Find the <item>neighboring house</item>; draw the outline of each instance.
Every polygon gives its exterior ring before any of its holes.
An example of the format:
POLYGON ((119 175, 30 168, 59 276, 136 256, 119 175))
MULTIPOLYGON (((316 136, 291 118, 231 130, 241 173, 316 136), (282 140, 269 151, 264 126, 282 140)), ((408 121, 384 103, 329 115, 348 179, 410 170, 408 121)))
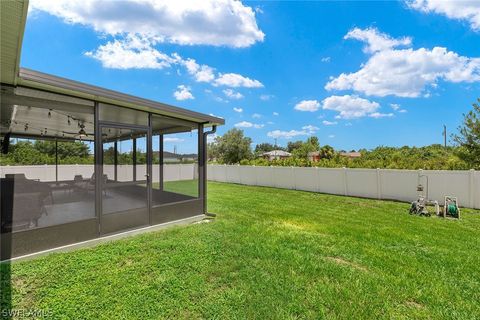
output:
POLYGON ((317 162, 321 159, 320 152, 318 151, 313 151, 315 152, 310 152, 308 153, 308 157, 309 161, 316 162, 317 162))
POLYGON ((349 159, 359 158, 361 157, 361 153, 359 152, 341 152, 340 155, 346 157, 351 158, 349 159))
POLYGON ((271 150, 273 151, 263 153, 262 156, 264 158, 269 160, 269 161, 281 159, 285 159, 291 157, 291 153, 281 150, 271 150))

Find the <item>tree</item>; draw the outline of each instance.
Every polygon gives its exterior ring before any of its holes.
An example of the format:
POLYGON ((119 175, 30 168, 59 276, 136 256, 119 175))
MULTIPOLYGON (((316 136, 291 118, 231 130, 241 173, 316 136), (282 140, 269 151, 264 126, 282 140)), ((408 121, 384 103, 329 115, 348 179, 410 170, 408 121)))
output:
POLYGON ((244 159, 252 159, 252 153, 250 145, 252 141, 250 137, 245 137, 243 130, 238 129, 234 128, 225 133, 223 136, 216 137, 215 140, 216 147, 218 151, 218 157, 221 162, 228 164, 234 164, 239 162, 244 159))
POLYGON ((296 149, 300 148, 303 144, 303 141, 297 140, 299 141, 292 142, 288 142, 287 146, 287 150, 290 154, 291 153, 296 149))
POLYGON ((328 145, 325 145, 319 149, 319 154, 321 159, 331 159, 335 156, 335 152, 334 148, 328 145))
POLYGON ((464 113, 464 120, 462 125, 458 129, 459 133, 453 135, 453 139, 460 147, 458 150, 458 156, 466 162, 473 168, 478 169, 480 168, 480 98, 478 98, 477 103, 473 103, 473 110, 469 111, 466 115, 464 113))
POLYGON ((308 154, 311 152, 318 151, 320 147, 319 146, 319 141, 317 137, 313 136, 307 139, 306 142, 302 142, 300 146, 292 151, 292 153, 294 157, 306 160, 308 159, 308 154))

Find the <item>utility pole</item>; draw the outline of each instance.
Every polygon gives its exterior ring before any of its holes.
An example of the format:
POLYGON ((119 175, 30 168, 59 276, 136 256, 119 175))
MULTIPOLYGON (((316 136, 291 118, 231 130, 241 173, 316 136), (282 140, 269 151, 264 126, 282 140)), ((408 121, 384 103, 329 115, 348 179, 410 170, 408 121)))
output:
POLYGON ((444 146, 446 149, 447 143, 447 130, 446 125, 443 125, 443 130, 444 128, 442 135, 443 133, 444 139, 444 146))

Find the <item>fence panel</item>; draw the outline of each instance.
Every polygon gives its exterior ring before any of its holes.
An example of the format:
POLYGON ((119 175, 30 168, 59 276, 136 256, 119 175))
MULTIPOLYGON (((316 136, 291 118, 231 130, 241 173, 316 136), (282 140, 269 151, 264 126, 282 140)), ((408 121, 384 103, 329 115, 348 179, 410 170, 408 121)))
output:
POLYGON ((298 167, 300 168, 295 168, 295 172, 294 177, 295 181, 295 188, 298 190, 310 191, 314 192, 318 191, 318 174, 319 168, 302 167, 298 167))
POLYGON ((318 192, 331 194, 344 195, 345 193, 344 169, 318 168, 318 192))
MULTIPOLYGON (((330 194, 347 195, 362 197, 397 200, 409 202, 415 200, 419 194, 416 190, 419 174, 428 176, 429 184, 429 198, 443 203, 444 196, 449 195, 459 197, 460 206, 480 208, 480 173, 476 171, 437 171, 415 170, 365 169, 290 167, 235 166, 209 165, 209 179, 222 182, 227 182, 310 191, 330 194)), ((424 177, 421 182, 426 188, 426 181, 424 177)))
POLYGON ((294 168, 288 167, 271 167, 273 178, 274 186, 278 188, 293 189, 295 189, 295 187, 294 168))

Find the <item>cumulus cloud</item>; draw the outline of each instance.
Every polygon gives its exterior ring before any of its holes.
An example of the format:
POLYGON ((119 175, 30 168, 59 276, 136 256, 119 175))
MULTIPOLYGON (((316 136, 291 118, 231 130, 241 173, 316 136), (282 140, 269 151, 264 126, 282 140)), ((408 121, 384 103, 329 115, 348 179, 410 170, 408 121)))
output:
POLYGON ((227 73, 225 74, 219 74, 218 78, 216 78, 214 84, 218 86, 239 87, 255 88, 259 88, 263 87, 263 85, 260 81, 246 77, 243 76, 235 73, 227 73))
POLYGON ((205 45, 239 47, 248 47, 259 41, 263 41, 265 35, 257 26, 254 10, 238 1, 230 0, 208 0, 203 1, 187 0, 165 0, 161 1, 149 0, 98 1, 93 0, 30 0, 30 10, 40 10, 58 17, 67 23, 88 26, 101 33, 115 36, 126 34, 138 34, 154 38, 159 41, 184 45, 205 45))
POLYGON ((323 62, 327 63, 331 61, 331 57, 328 56, 326 57, 321 58, 321 62, 323 62))
POLYGON ((305 125, 307 126, 303 126, 302 129, 307 131, 308 133, 312 134, 316 133, 319 129, 318 127, 311 125, 305 125))
POLYGON ((33 12, 42 11, 58 17, 67 23, 84 25, 97 31, 101 38, 107 38, 107 42, 93 50, 87 51, 85 55, 100 61, 103 67, 119 69, 161 69, 175 65, 183 66, 196 82, 204 82, 231 87, 244 87, 255 88, 263 86, 260 81, 234 73, 216 74, 214 67, 198 63, 194 59, 184 58, 175 53, 167 54, 157 49, 157 45, 163 43, 173 43, 183 45, 206 45, 240 47, 247 47, 258 41, 263 41, 264 34, 257 28, 254 10, 238 1, 231 0, 181 1, 167 0, 163 1, 145 0, 102 1, 94 0, 32 0, 29 7, 33 12))
POLYGON ((326 126, 331 126, 336 125, 339 123, 335 121, 329 121, 325 120, 321 122, 323 123, 322 124, 326 126))
POLYGON ((281 138, 290 139, 297 136, 307 136, 311 134, 306 131, 307 130, 293 130, 287 131, 275 130, 267 133, 267 136, 273 138, 281 138))
POLYGON ((362 37, 358 35, 354 38, 367 42, 367 47, 371 55, 369 59, 357 72, 341 74, 337 77, 332 77, 324 88, 328 90, 352 90, 372 96, 382 96, 392 95, 402 97, 417 97, 425 94, 426 88, 435 88, 440 80, 454 83, 465 82, 471 83, 480 81, 480 58, 473 58, 462 56, 443 47, 435 47, 431 49, 422 48, 418 49, 397 49, 389 46, 392 42, 398 41, 389 37, 375 29, 368 29, 368 34, 376 33, 375 37, 362 37), (376 38, 383 38, 384 42, 380 41, 376 38))
POLYGON ((400 109, 400 105, 399 104, 391 103, 390 106, 394 111, 396 111, 400 109))
POLYGON ((468 22, 473 30, 480 31, 480 1, 466 1, 428 0, 407 0, 408 7, 427 13, 433 13, 442 14, 451 19, 463 20, 468 22))
POLYGON ((314 112, 318 110, 320 107, 320 103, 316 100, 303 100, 295 105, 294 109, 300 111, 314 112))
POLYGON ((322 108, 326 110, 331 110, 336 111, 339 113, 335 118, 350 119, 364 117, 377 111, 380 106, 377 102, 372 101, 353 95, 345 95, 343 96, 332 96, 328 97, 322 101, 322 108))
POLYGON ((279 114, 280 113, 276 112, 271 113, 275 116, 279 116, 279 114))
POLYGON ((257 113, 254 113, 252 116, 252 118, 261 118, 261 115, 257 113))
POLYGON ((236 123, 234 126, 238 128, 254 128, 259 129, 264 127, 264 125, 262 124, 257 124, 246 121, 241 121, 243 122, 236 123))
POLYGON ((233 109, 235 112, 242 113, 243 111, 243 109, 242 108, 238 108, 234 107, 233 109))
POLYGON ((103 67, 121 69, 139 69, 143 68, 158 69, 162 69, 166 67, 170 67, 176 61, 175 57, 170 56, 153 48, 154 41, 134 35, 129 35, 123 41, 118 40, 110 41, 103 45, 101 45, 94 51, 89 51, 84 54, 86 55, 100 61, 103 67))
POLYGON ((239 92, 237 92, 231 89, 227 89, 223 90, 223 92, 227 97, 231 99, 235 99, 237 100, 243 98, 243 95, 239 92))
POLYGON ((189 59, 182 59, 177 53, 176 58, 176 62, 184 66, 189 74, 192 75, 197 82, 210 82, 214 80, 215 76, 214 72, 214 68, 207 65, 201 65, 197 63, 195 59, 187 58, 189 59))
POLYGON ((393 48, 401 46, 407 46, 411 45, 411 38, 406 37, 395 39, 384 33, 379 32, 376 28, 368 28, 366 29, 354 28, 347 33, 344 37, 344 39, 354 39, 362 41, 366 44, 363 51, 371 53, 393 48))
POLYGON ((173 95, 176 99, 181 101, 182 100, 194 99, 194 97, 192 93, 190 92, 191 88, 184 85, 179 85, 173 95))

